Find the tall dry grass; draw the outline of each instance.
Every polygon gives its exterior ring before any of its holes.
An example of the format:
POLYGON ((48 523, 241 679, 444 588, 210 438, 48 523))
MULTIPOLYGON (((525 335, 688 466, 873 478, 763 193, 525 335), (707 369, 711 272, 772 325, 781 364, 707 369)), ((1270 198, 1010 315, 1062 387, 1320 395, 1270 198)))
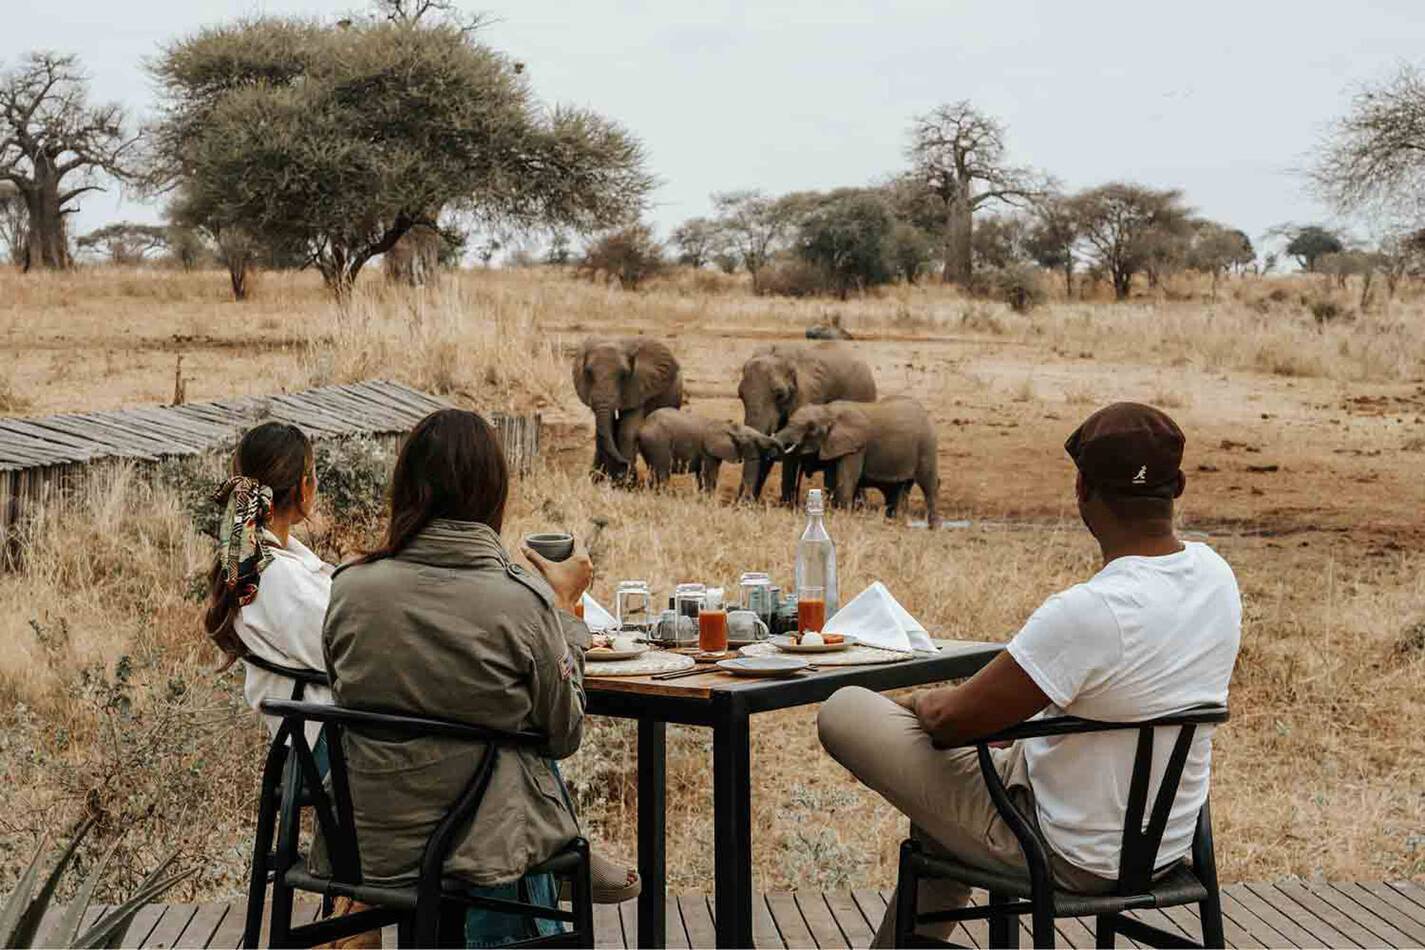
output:
MULTIPOLYGON (((101 271, 28 279, 0 271, 0 333, 15 391, 44 410, 162 399, 181 348, 196 399, 385 375, 486 408, 547 408, 577 417, 563 352, 585 332, 648 332, 728 340, 727 352, 696 352, 692 370, 723 374, 756 339, 793 336, 834 312, 854 334, 918 340, 942 334, 1024 351, 1013 371, 978 384, 997 402, 1034 408, 1057 383, 1029 377, 1020 364, 1083 353, 1146 366, 1314 375, 1345 383, 1420 378, 1425 322, 1413 297, 1344 323, 1317 325, 1300 300, 1317 285, 1254 280, 1226 285, 1215 304, 1164 299, 1120 305, 1057 301, 1026 316, 937 287, 899 288, 848 302, 755 299, 735 279, 680 273, 628 294, 545 270, 462 273, 413 295, 365 281, 348 309, 336 309, 312 275, 267 274, 254 300, 239 306, 223 300, 223 275, 101 271)), ((10 869, 41 833, 87 812, 105 817, 107 831, 131 830, 123 865, 134 869, 175 843, 202 869, 192 896, 234 893, 243 879, 262 731, 241 701, 239 673, 215 674, 216 657, 198 632, 192 577, 208 553, 178 496, 124 475, 27 536, 23 569, 0 577, 0 851, 10 869)), ((1229 880, 1302 873, 1347 878, 1425 874, 1425 735, 1418 729, 1425 676, 1425 562, 1408 545, 1357 549, 1348 536, 1305 532, 1286 539, 1225 537, 1212 539, 1239 571, 1246 607, 1243 650, 1233 689, 1234 720, 1217 737, 1214 803, 1223 873, 1229 880)), ((1003 640, 1045 595, 1093 572, 1095 549, 1067 512, 1038 526, 915 531, 864 513, 833 515, 846 591, 880 578, 938 634, 1003 640)), ((590 483, 578 458, 553 455, 514 488, 507 534, 558 526, 585 533, 595 520, 607 521, 595 594, 606 599, 619 578, 642 577, 664 592, 681 579, 733 583, 741 569, 766 568, 785 581, 800 521, 787 512, 707 501, 681 478, 667 494, 626 493, 590 483)), ((754 726, 755 865, 760 887, 885 884, 892 878, 901 820, 819 752, 810 708, 762 716, 754 726)), ((589 831, 601 848, 633 855, 634 741, 627 726, 596 721, 569 769, 589 831)), ((669 735, 670 877, 677 888, 708 888, 711 879, 710 746, 704 731, 676 728, 669 735)), ((1195 372, 1163 377, 1156 399, 1204 410, 1195 372)), ((1063 385, 1064 402, 1087 408, 1113 381, 1073 378, 1063 385)), ((979 368, 924 391, 947 416, 979 368)), ((366 525, 339 548, 371 540, 366 525)))

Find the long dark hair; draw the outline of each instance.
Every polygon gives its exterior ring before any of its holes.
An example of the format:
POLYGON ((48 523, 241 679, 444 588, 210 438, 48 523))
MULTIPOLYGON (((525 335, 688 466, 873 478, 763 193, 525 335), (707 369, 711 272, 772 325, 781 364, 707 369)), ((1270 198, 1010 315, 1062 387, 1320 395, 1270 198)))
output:
POLYGON ((498 534, 502 526, 508 491, 508 471, 501 442, 494 428, 476 412, 452 408, 439 410, 425 417, 412 430, 400 451, 391 481, 389 526, 382 545, 362 558, 365 563, 397 555, 434 519, 448 519, 486 524, 498 534))
MULTIPOLYGON (((301 429, 288 423, 272 421, 258 425, 245 433, 234 450, 230 473, 253 479, 272 490, 272 511, 285 511, 300 502, 303 481, 312 471, 314 457, 311 441, 301 429)), ((209 594, 203 621, 206 632, 227 657, 226 667, 249 652, 236 633, 234 624, 240 605, 237 600, 237 592, 226 583, 220 562, 215 559, 209 578, 209 594)))

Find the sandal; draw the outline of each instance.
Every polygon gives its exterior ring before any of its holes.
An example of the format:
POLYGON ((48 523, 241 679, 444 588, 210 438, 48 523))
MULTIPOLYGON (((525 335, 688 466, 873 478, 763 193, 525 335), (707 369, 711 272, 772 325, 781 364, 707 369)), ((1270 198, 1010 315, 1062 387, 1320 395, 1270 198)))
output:
MULTIPOLYGON (((636 898, 641 892, 641 879, 636 870, 609 860, 591 852, 590 857, 591 891, 592 902, 596 904, 617 904, 636 898)), ((573 900, 570 881, 561 881, 560 900, 566 902, 573 900)))

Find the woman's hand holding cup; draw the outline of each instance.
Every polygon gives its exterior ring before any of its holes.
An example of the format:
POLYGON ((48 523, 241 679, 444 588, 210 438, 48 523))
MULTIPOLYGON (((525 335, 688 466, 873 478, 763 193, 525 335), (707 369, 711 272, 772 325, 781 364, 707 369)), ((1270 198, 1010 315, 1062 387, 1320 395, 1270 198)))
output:
POLYGON ((575 608, 592 581, 593 566, 582 540, 575 538, 573 552, 565 560, 551 561, 526 544, 522 553, 551 586, 555 595, 556 606, 570 613, 575 613, 575 608))

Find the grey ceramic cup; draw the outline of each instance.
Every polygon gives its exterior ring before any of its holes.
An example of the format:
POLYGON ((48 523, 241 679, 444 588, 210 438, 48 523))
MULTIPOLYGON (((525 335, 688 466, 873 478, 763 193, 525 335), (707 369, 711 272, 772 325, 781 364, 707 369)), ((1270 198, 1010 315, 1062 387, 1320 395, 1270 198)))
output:
POLYGON ((558 562, 568 559, 573 552, 574 542, 572 535, 566 533, 552 532, 531 534, 525 537, 524 542, 525 546, 552 562, 558 562))

